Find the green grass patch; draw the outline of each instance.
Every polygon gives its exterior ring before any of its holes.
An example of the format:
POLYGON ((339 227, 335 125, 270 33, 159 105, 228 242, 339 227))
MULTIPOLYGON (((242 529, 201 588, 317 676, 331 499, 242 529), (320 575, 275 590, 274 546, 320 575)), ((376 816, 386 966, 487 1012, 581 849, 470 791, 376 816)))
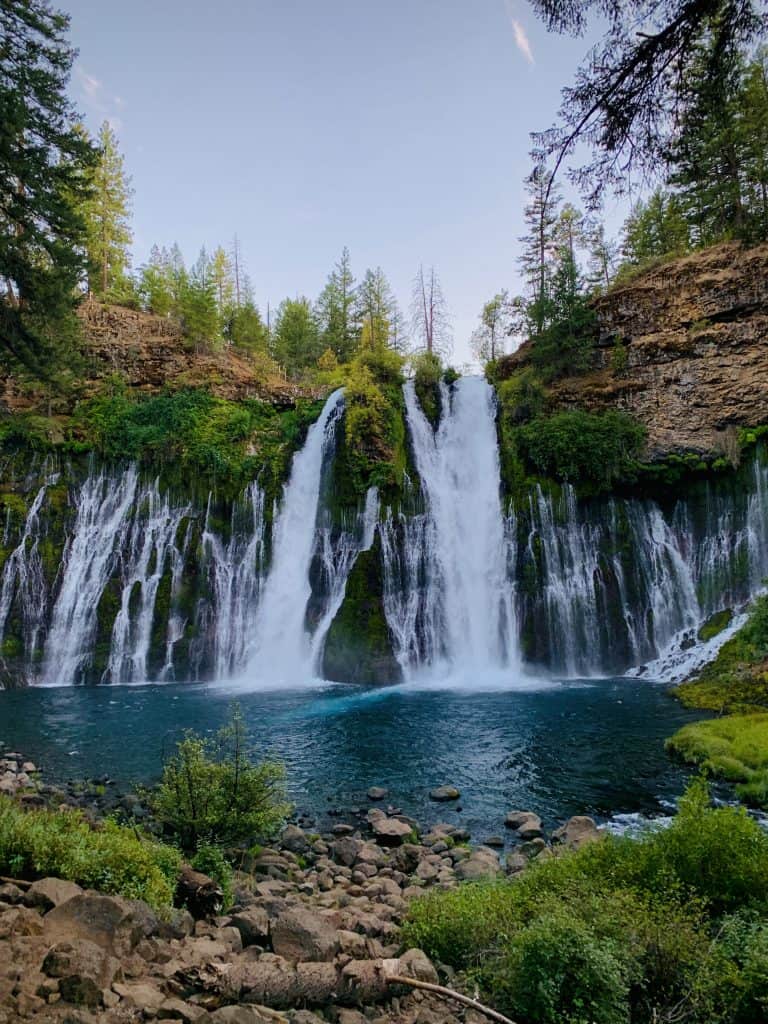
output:
POLYGON ((686 725, 667 741, 667 750, 688 763, 699 765, 707 771, 730 782, 736 783, 736 793, 748 803, 763 807, 768 806, 768 713, 730 716, 686 725))
POLYGON ((0 874, 30 878, 53 876, 73 881, 85 887, 144 901, 158 909, 171 906, 182 857, 176 849, 139 834, 134 828, 121 826, 108 819, 95 830, 77 810, 54 811, 43 809, 24 810, 9 798, 0 796, 0 874))
POLYGON ((534 863, 516 880, 467 884, 452 892, 434 892, 412 903, 404 930, 403 943, 423 948, 428 955, 463 972, 469 987, 477 986, 486 1001, 522 1024, 640 1024, 673 1019, 681 1006, 685 1007, 685 1020, 696 1024, 743 1024, 765 1019, 768 991, 768 837, 743 809, 710 807, 706 783, 699 778, 691 784, 670 827, 635 839, 607 836, 577 852, 534 863))

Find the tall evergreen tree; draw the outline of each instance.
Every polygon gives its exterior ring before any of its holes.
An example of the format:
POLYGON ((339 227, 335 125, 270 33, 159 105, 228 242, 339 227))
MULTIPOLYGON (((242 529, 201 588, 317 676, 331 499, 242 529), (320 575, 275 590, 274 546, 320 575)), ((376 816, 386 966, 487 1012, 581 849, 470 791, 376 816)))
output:
POLYGON ((317 314, 324 347, 330 349, 340 361, 348 361, 354 353, 358 339, 358 333, 355 321, 355 308, 357 293, 348 247, 344 247, 340 258, 329 276, 326 284, 317 301, 317 314))
POLYGON ((357 321, 360 327, 360 348, 380 348, 389 344, 395 301, 388 281, 381 268, 377 267, 374 271, 368 268, 358 290, 355 311, 357 321))
POLYGON ((217 305, 220 317, 224 319, 228 316, 234 304, 235 288, 234 274, 229 256, 222 247, 218 246, 212 255, 210 267, 210 272, 216 297, 217 305))
POLYGON ((181 285, 180 313, 184 332, 187 338, 197 345, 213 345, 219 340, 219 322, 214 283, 211 271, 209 258, 204 247, 191 271, 184 275, 181 285))
POLYGON ((528 286, 530 300, 528 304, 531 327, 534 333, 540 333, 545 327, 549 285, 556 242, 560 193, 552 181, 552 177, 543 164, 536 164, 526 181, 526 188, 529 198, 524 211, 527 232, 519 240, 523 247, 519 262, 528 286))
POLYGON ((124 170, 124 161, 119 149, 116 135, 109 123, 104 120, 99 133, 97 143, 98 158, 90 173, 90 194, 81 209, 87 232, 88 292, 103 298, 108 292, 121 284, 130 262, 129 247, 133 239, 129 223, 131 188, 124 170))
POLYGON ((681 202, 676 196, 662 189, 657 189, 647 200, 636 204, 624 227, 624 255, 630 263, 640 264, 655 258, 683 253, 690 247, 690 231, 681 202))
POLYGON ((471 339, 471 347, 478 360, 484 363, 497 359, 504 351, 505 343, 512 330, 513 307, 507 291, 503 290, 485 303, 480 315, 480 323, 473 333, 471 339))
POLYGON ((296 376, 309 367, 314 366, 324 350, 314 310, 310 301, 305 296, 294 299, 285 299, 278 309, 273 332, 273 354, 289 376, 296 376))
POLYGON ((740 96, 739 112, 741 133, 743 141, 742 156, 749 214, 748 237, 764 240, 768 238, 768 49, 761 48, 746 70, 740 96))
POLYGON ((52 9, 45 0, 1 0, 0 5, 0 293, 0 347, 5 355, 46 377, 78 336, 74 312, 77 285, 85 269, 85 227, 79 210, 89 190, 88 171, 95 158, 94 149, 79 129, 66 90, 75 53, 67 41, 69 17, 52 9))

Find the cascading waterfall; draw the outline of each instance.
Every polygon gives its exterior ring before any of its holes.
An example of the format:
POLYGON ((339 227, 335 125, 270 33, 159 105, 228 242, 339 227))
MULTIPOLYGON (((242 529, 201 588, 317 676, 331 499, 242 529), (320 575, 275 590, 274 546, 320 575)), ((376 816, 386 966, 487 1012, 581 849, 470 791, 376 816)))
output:
POLYGON ((406 550, 399 565, 388 536, 383 542, 385 575, 385 605, 401 665, 410 673, 426 662, 415 652, 409 653, 408 622, 417 623, 423 639, 421 648, 435 669, 441 664, 462 675, 512 668, 517 664, 512 585, 506 574, 507 549, 500 494, 501 487, 493 391, 483 379, 470 377, 459 380, 451 390, 441 384, 442 417, 435 432, 420 407, 413 383, 405 384, 405 403, 414 456, 425 498, 425 514, 412 532, 407 525, 403 533, 406 550), (393 595, 398 589, 397 576, 407 589, 399 604, 393 595))
POLYGON ((330 396, 319 418, 309 431, 304 446, 294 457, 289 481, 284 489, 282 504, 273 525, 271 566, 264 584, 255 621, 246 677, 270 681, 306 682, 314 671, 312 643, 305 627, 307 605, 311 596, 309 571, 315 545, 321 480, 325 457, 334 444, 336 427, 343 411, 343 390, 339 389, 330 396))
POLYGON ((190 510, 185 507, 172 507, 168 495, 162 496, 156 479, 151 486, 139 491, 134 500, 134 514, 124 525, 123 536, 118 538, 118 549, 123 581, 120 609, 114 622, 109 660, 103 681, 113 683, 142 681, 149 678, 147 665, 157 592, 166 568, 166 560, 172 551, 178 559, 175 543, 181 521, 190 510))
POLYGON ((43 685, 68 684, 81 681, 81 673, 89 659, 92 641, 96 628, 98 603, 112 569, 116 555, 116 541, 133 504, 139 476, 134 465, 114 479, 103 470, 95 474, 90 473, 75 498, 76 520, 62 558, 62 582, 53 610, 51 624, 46 644, 46 654, 41 681, 43 685))
POLYGON ((209 565, 213 584, 215 617, 214 650, 214 674, 217 679, 227 678, 243 667, 249 641, 255 627, 257 607, 265 570, 265 535, 264 494, 257 482, 252 482, 247 488, 242 502, 233 509, 229 540, 225 543, 212 527, 210 501, 202 539, 204 556, 209 565))

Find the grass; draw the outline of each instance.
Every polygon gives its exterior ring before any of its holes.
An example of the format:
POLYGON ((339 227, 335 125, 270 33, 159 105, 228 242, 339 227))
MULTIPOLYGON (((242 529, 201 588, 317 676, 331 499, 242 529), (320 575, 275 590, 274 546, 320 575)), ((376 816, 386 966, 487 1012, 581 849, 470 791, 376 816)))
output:
POLYGON ((132 827, 121 826, 109 819, 94 829, 77 810, 23 809, 8 797, 0 797, 0 874, 31 878, 54 876, 108 893, 145 901, 157 909, 171 907, 182 857, 176 849, 141 834, 132 827))
POLYGON ((768 712, 744 715, 730 715, 723 718, 693 723, 682 728, 667 741, 667 750, 689 763, 698 765, 707 771, 730 782, 736 783, 736 793, 748 803, 758 806, 768 806, 768 712))
POLYGON ((768 837, 742 808, 711 808, 706 782, 697 778, 690 786, 670 827, 635 839, 605 836, 601 841, 532 865, 514 880, 466 884, 451 892, 433 892, 412 903, 402 937, 405 944, 421 947, 430 957, 461 972, 468 989, 478 988, 483 999, 521 1024, 640 1024, 678 1020, 696 1024, 751 1024, 768 1019, 768 837))

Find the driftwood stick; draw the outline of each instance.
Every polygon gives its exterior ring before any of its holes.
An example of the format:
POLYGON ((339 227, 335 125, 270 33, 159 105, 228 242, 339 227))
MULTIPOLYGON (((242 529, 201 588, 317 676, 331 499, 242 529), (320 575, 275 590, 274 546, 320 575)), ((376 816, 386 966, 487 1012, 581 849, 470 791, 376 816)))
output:
POLYGON ((478 1012, 501 1024, 515 1024, 515 1022, 500 1013, 489 1008, 475 1000, 456 991, 446 987, 404 976, 395 975, 387 977, 387 983, 407 986, 431 992, 453 1000, 472 1008, 478 1012))

